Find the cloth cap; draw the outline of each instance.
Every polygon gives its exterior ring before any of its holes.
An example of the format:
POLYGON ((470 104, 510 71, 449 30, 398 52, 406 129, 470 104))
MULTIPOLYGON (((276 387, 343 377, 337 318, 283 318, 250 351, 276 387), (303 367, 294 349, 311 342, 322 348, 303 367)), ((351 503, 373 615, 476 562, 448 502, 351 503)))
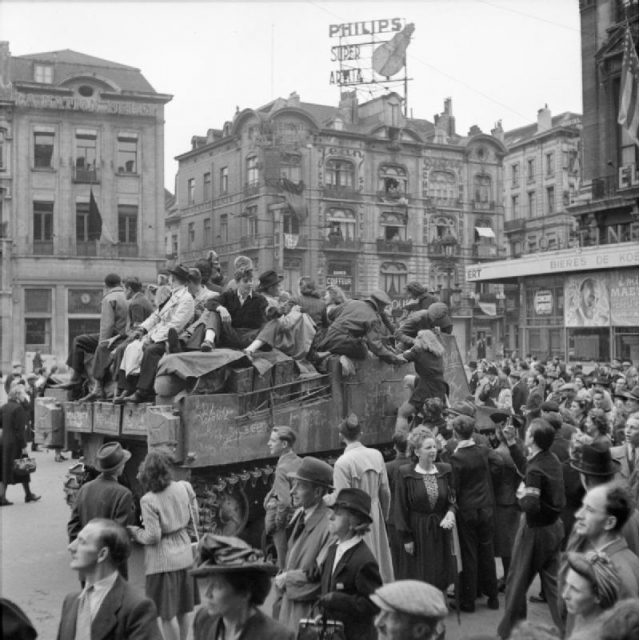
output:
POLYGON ((339 507, 344 508, 364 516, 368 522, 372 522, 373 520, 370 514, 371 508, 371 496, 362 490, 357 488, 344 488, 338 494, 334 504, 329 508, 334 509, 339 507))
POLYGON ((442 302, 435 302, 429 306, 427 312, 429 319, 437 326, 441 328, 446 328, 452 325, 452 321, 450 319, 448 306, 442 302))
POLYGON ((460 401, 462 402, 457 402, 447 409, 446 413, 453 415, 464 415, 475 418, 476 413, 476 407, 471 403, 467 401, 460 401))
POLYGON ((391 304, 391 300, 387 294, 383 291, 379 290, 375 290, 369 294, 369 298, 378 304, 382 306, 386 306, 391 304))
POLYGON ((427 293, 427 289, 418 281, 411 281, 405 287, 408 293, 416 297, 420 296, 427 293))
POLYGON ((448 611, 444 595, 439 589, 425 582, 414 580, 399 580, 379 587, 369 598, 383 611, 399 612, 418 617, 437 618, 443 618, 447 615, 448 611))
POLYGON ((542 403, 541 408, 542 411, 551 412, 559 412, 559 406, 557 402, 551 400, 547 400, 542 403))
POLYGON ((116 469, 127 462, 131 457, 130 451, 123 449, 119 442, 110 442, 101 446, 96 455, 96 468, 102 472, 108 472, 116 469))
POLYGON ((327 488, 332 489, 333 473, 333 469, 328 463, 311 456, 307 456, 302 459, 302 462, 297 471, 288 474, 288 479, 299 480, 313 483, 327 488))
POLYGON ((254 548, 238 537, 217 535, 209 533, 205 533, 198 544, 196 556, 195 565, 190 572, 192 576, 203 576, 222 573, 262 572, 274 576, 278 570, 276 565, 266 562, 262 551, 254 548))

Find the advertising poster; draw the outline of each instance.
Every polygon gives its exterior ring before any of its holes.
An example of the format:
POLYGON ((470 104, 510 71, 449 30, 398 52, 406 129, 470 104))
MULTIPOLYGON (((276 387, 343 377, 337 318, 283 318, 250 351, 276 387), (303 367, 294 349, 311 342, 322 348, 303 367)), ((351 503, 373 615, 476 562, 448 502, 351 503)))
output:
POLYGON ((613 326, 637 326, 639 323, 639 271, 615 271, 610 274, 610 295, 611 317, 613 326))
POLYGON ((565 286, 565 301, 564 310, 566 327, 605 327, 610 325, 610 319, 609 278, 608 274, 592 274, 566 277, 565 286))

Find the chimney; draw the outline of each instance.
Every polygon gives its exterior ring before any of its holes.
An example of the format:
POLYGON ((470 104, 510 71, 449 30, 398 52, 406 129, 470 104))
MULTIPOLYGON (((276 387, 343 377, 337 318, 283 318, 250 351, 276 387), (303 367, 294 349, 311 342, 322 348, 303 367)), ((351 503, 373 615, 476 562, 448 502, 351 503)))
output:
POLYGON ((504 132, 501 119, 500 121, 499 119, 495 124, 494 128, 491 131, 491 135, 496 138, 502 142, 504 142, 504 132))
POLYGON ((10 62, 11 56, 9 48, 9 41, 0 41, 0 91, 9 87, 11 82, 10 71, 10 62))
POLYGON ((300 105, 300 97, 298 93, 294 91, 295 92, 291 92, 287 101, 288 106, 293 107, 299 107, 300 105))
POLYGON ((353 124, 357 122, 357 113, 358 105, 357 94, 355 90, 348 92, 342 92, 340 96, 339 108, 340 116, 344 123, 349 124, 353 124))
POLYGON ((537 119, 537 132, 539 133, 550 130, 552 127, 552 116, 547 104, 543 108, 538 110, 537 119))
POLYGON ((435 127, 443 132, 446 137, 454 136, 456 132, 455 121, 452 111, 452 98, 449 97, 444 100, 444 111, 440 114, 434 116, 434 121, 435 127))

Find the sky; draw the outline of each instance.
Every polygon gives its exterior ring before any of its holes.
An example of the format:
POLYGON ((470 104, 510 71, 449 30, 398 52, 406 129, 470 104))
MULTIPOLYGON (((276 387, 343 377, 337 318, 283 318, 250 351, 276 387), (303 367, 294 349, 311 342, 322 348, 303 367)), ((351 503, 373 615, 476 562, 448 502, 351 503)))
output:
MULTIPOLYGON (((329 49, 337 42, 329 36, 329 25, 366 20, 400 18, 416 26, 406 59, 409 78, 408 106, 414 116, 431 120, 450 96, 459 134, 464 134, 475 124, 488 133, 499 119, 506 131, 536 121, 537 110, 547 104, 554 115, 566 111, 581 112, 581 66, 578 0, 423 0, 408 2, 331 2, 291 0, 286 2, 254 1, 147 2, 105 1, 30 2, 26 0, 0 0, 0 40, 9 40, 12 56, 69 49, 139 68, 156 91, 175 96, 165 109, 165 184, 172 192, 177 165, 174 157, 189 150, 192 135, 205 135, 208 128, 219 128, 232 119, 237 108, 255 108, 296 91, 303 101, 337 106, 340 90, 329 82, 330 72, 336 68, 329 49)), ((360 101, 371 97, 362 92, 360 101)))

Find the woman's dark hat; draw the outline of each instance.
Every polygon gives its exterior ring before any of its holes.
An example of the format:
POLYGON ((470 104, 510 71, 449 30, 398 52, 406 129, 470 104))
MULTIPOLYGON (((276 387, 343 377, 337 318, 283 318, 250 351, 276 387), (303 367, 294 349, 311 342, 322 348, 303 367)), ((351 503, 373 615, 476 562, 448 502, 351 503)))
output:
POLYGON ((617 473, 621 467, 620 463, 612 458, 610 448, 595 444, 584 445, 578 449, 575 457, 571 459, 570 466, 577 471, 588 476, 600 477, 611 476, 617 473))
POLYGON ((113 471, 128 461, 131 457, 131 452, 122 448, 121 444, 118 442, 110 442, 101 446, 96 455, 96 468, 101 472, 108 472, 113 471))
POLYGON ((365 517, 369 523, 373 521, 370 514, 371 508, 371 496, 362 490, 357 488, 345 488, 340 491, 334 503, 330 508, 332 509, 339 508, 347 509, 365 517))
POLYGON ((312 483, 331 489, 333 489, 332 483, 333 479, 333 469, 328 463, 311 456, 304 457, 300 466, 297 471, 288 474, 289 479, 305 481, 312 483))
POLYGON ((195 566, 190 571, 191 575, 198 577, 222 573, 262 572, 272 576, 278 572, 277 566, 265 561, 263 552, 252 547, 247 543, 239 538, 231 536, 224 536, 207 533, 202 536, 197 548, 195 566))
POLYGON ((189 269, 188 269, 182 265, 177 265, 168 271, 169 273, 174 275, 180 279, 185 282, 189 281, 189 269))
POLYGON ((613 395, 616 397, 621 397, 625 399, 636 400, 634 401, 639 401, 639 385, 633 387, 630 391, 622 391, 613 395))
POLYGON ((277 284, 283 280, 283 276, 278 274, 273 270, 267 270, 259 276, 259 282, 258 291, 264 291, 273 286, 277 284))

